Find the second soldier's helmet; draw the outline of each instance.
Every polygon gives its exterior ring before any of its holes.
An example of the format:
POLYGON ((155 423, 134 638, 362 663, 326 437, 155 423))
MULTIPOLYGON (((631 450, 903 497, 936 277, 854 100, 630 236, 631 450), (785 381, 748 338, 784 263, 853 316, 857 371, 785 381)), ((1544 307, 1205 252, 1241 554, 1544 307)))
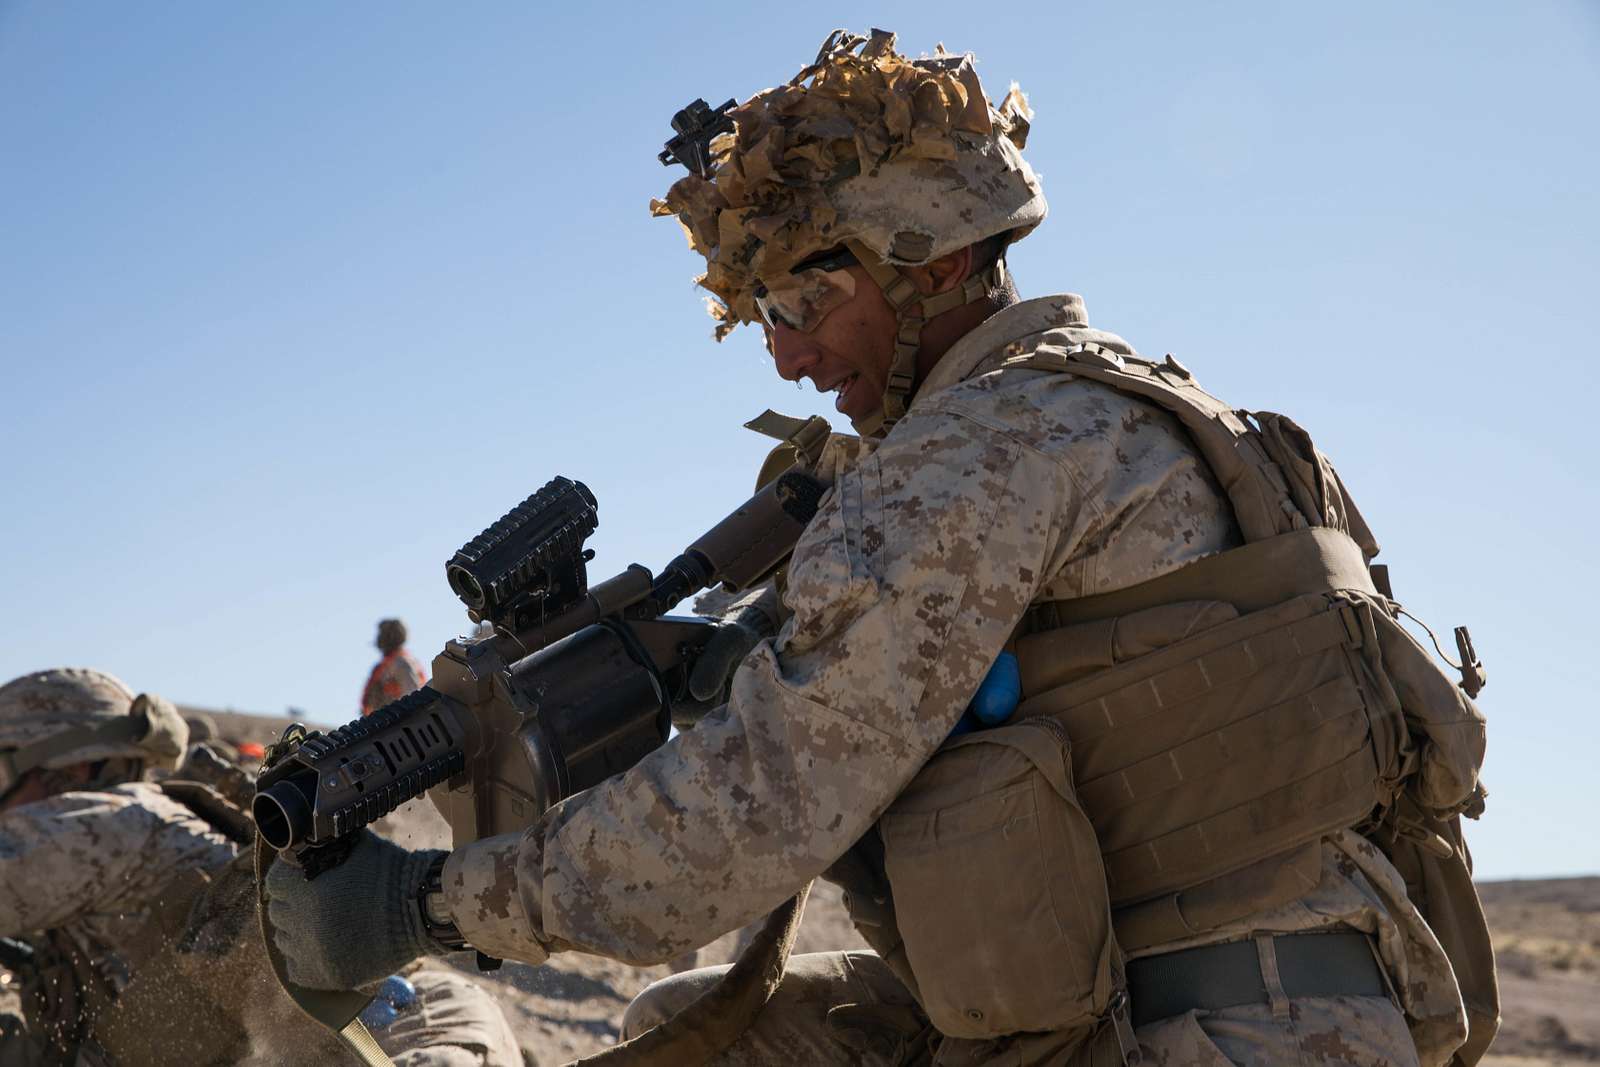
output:
POLYGON ((191 713, 184 716, 189 732, 188 741, 191 745, 218 739, 220 735, 220 730, 216 721, 212 716, 202 713, 191 713))
POLYGON ((82 668, 57 668, 22 676, 0 687, 0 793, 10 788, 22 775, 35 768, 56 768, 113 758, 135 759, 151 765, 174 767, 187 745, 188 727, 175 707, 162 697, 146 694, 135 695, 124 682, 104 672, 82 668))

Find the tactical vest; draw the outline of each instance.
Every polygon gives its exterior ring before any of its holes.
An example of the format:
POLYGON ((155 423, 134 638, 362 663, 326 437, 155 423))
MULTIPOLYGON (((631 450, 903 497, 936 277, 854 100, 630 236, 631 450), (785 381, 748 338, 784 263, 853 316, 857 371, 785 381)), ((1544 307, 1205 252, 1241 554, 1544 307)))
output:
MULTIPOLYGON (((71 938, 54 930, 33 943, 35 962, 22 973, 22 997, 30 1032, 43 1038, 59 1063, 113 1067, 152 1067, 179 1062, 200 1066, 238 1063, 249 1051, 249 1038, 241 1022, 244 1009, 267 993, 271 978, 254 925, 255 889, 248 847, 240 857, 218 871, 192 869, 179 873, 154 897, 146 920, 123 948, 131 974, 121 988, 100 971, 110 953, 97 947, 89 960, 71 938), (227 995, 234 998, 231 1011, 223 1005, 227 995)), ((255 833, 248 817, 207 785, 167 779, 157 787, 232 841, 246 847, 255 833)))
POLYGON ((1464 630, 1458 631, 1464 676, 1459 689, 1400 624, 1383 569, 1368 567, 1379 547, 1327 459, 1298 425, 1279 414, 1237 412, 1202 390, 1175 359, 1154 363, 1056 331, 1000 368, 1069 373, 1151 402, 1180 420, 1230 502, 1245 544, 1131 588, 1031 606, 1015 639, 1024 696, 1010 725, 948 741, 892 806, 874 833, 829 875, 843 882, 859 929, 909 983, 942 1032, 975 1040, 1015 1031, 1083 1027, 1086 1039, 1102 1032, 1120 993, 1122 952, 1190 938, 1303 895, 1318 882, 1322 836, 1351 827, 1369 835, 1389 853, 1457 968, 1473 1028, 1461 1062, 1476 1062, 1499 1017, 1492 958, 1457 819, 1480 812, 1484 719, 1471 701, 1483 679, 1464 630), (1029 870, 1077 887, 1010 892, 1012 915, 971 916, 985 905, 964 899, 961 862, 1027 879, 1029 870), (1008 854, 987 847, 1005 836, 1032 841, 1008 854), (1083 885, 1103 876, 1104 897, 1083 885), (1070 970, 1065 990, 1048 989, 1070 970), (1034 823, 1054 828, 1035 840, 1034 823))
POLYGON ((1073 735, 1077 786, 1103 840, 1114 905, 1130 906, 1182 892, 1336 828, 1374 827, 1404 792, 1433 818, 1479 808, 1485 720, 1472 701, 1483 680, 1464 630, 1457 631, 1465 661, 1459 689, 1402 627, 1385 571, 1368 566, 1379 547, 1327 459, 1299 426, 1280 414, 1235 412, 1202 390, 1175 360, 1157 364, 1086 345, 1062 348, 1046 345, 1008 366, 1063 370, 1154 402, 1180 419, 1228 496, 1246 544, 1141 585, 1098 596, 1034 606, 1017 649, 1024 676, 1023 715, 1050 714, 1073 735), (1083 668, 1086 647, 1097 649, 1101 661, 1083 668), (1209 610, 1211 627, 1195 618, 1209 610))

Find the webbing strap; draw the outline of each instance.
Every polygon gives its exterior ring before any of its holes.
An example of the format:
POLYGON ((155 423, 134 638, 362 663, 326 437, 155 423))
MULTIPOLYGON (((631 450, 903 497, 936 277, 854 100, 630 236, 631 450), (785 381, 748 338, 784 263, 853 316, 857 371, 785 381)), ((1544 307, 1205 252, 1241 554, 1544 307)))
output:
MULTIPOLYGON (((1262 954, 1258 941, 1247 939, 1132 960, 1126 966, 1134 1027, 1194 1010, 1213 1011, 1245 1004, 1268 1003, 1268 983, 1261 966, 1262 954)), ((1275 960, 1281 992, 1289 998, 1324 996, 1386 996, 1387 988, 1367 934, 1350 932, 1263 935, 1275 960)))
POLYGON ((829 423, 819 415, 801 419, 768 410, 744 424, 746 428, 775 439, 779 442, 768 454, 756 479, 756 489, 761 489, 787 471, 797 466, 813 473, 832 431, 829 423))
POLYGON ((942 293, 922 298, 923 318, 929 319, 982 298, 992 288, 998 288, 1005 278, 1003 260, 997 260, 995 264, 983 271, 970 275, 959 288, 942 293))
POLYGON ((896 315, 896 336, 895 349, 888 370, 884 394, 882 431, 886 432, 906 413, 914 386, 916 354, 920 347, 921 330, 929 313, 912 314, 909 308, 920 300, 920 294, 911 279, 897 268, 879 257, 859 241, 847 241, 845 245, 877 285, 896 315))
POLYGON ((9 790, 28 772, 76 749, 102 744, 133 743, 144 738, 151 726, 146 718, 128 715, 91 725, 78 726, 57 733, 26 746, 0 754, 0 795, 9 790))
POLYGON ((1073 342, 1063 333, 1063 344, 1042 344, 1032 352, 1003 362, 1001 368, 1026 368, 1073 374, 1152 402, 1176 416, 1190 432, 1196 446, 1227 495, 1246 542, 1257 542, 1311 523, 1296 507, 1282 472, 1255 440, 1256 434, 1232 408, 1200 388, 1186 368, 1170 357, 1160 364, 1121 354, 1093 342, 1073 342))
POLYGON ((830 433, 829 423, 818 415, 802 419, 784 415, 769 408, 744 424, 745 428, 777 440, 811 462, 815 462, 830 433))
POLYGON ((1300 595, 1345 590, 1376 594, 1365 558, 1358 544, 1346 534, 1325 526, 1292 531, 1209 556, 1142 583, 1106 593, 1036 604, 1023 616, 1025 634, 1098 619, 1113 618, 1160 605, 1185 601, 1214 600, 1232 604, 1243 614, 1269 607, 1300 595))
POLYGON ((393 1061, 378 1044, 359 1017, 353 1019, 337 1034, 368 1067, 394 1067, 393 1061))
POLYGON ((884 393, 882 416, 857 425, 857 429, 865 436, 887 433, 908 411, 915 385, 916 358, 921 346, 921 334, 926 321, 946 312, 983 298, 986 293, 1004 283, 1005 271, 1002 259, 984 270, 971 275, 957 288, 938 294, 923 296, 909 277, 894 265, 880 258, 860 241, 850 240, 844 244, 879 288, 896 315, 897 324, 895 348, 888 371, 884 393), (913 305, 920 305, 920 310, 912 312, 913 305))
POLYGON ((673 1016, 636 1037, 570 1063, 566 1067, 669 1067, 710 1062, 728 1050, 753 1024, 779 986, 799 928, 811 882, 769 915, 756 937, 721 979, 673 1016))

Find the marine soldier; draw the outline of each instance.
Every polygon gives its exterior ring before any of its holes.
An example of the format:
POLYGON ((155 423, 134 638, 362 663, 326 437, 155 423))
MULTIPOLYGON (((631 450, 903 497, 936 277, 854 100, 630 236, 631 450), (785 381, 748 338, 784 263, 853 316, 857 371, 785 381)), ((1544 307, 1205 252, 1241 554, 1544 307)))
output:
POLYGON ((391 618, 379 621, 375 644, 381 654, 381 659, 373 668, 363 689, 360 712, 364 716, 426 684, 427 674, 420 664, 405 647, 407 632, 403 621, 391 618))
MULTIPOLYGON (((132 693, 119 679, 95 670, 66 668, 33 673, 0 686, 0 934, 5 966, 19 976, 27 1032, 6 1034, 2 1062, 102 1065, 211 1064, 335 1061, 341 1055, 329 1036, 311 1027, 281 992, 271 972, 256 924, 253 871, 247 853, 254 831, 248 817, 213 788, 174 776, 153 783, 142 780, 147 771, 174 767, 185 748, 188 728, 172 704, 158 696, 132 693)), ((418 1002, 377 1037, 402 1063, 413 1065, 521 1067, 522 1056, 496 1003, 461 977, 434 971, 410 976, 418 1002)))
MULTIPOLYGON (((1003 253, 1046 218, 1041 184, 1021 155, 1032 114, 1018 89, 991 105, 968 55, 907 60, 888 33, 838 33, 793 80, 754 96, 696 143, 685 122, 676 156, 691 169, 653 209, 677 217, 701 256, 719 337, 741 323, 761 323, 779 375, 831 392, 862 438, 835 438, 814 468, 833 488, 794 551, 781 592, 782 628, 741 660, 725 704, 625 773, 556 806, 531 828, 445 853, 410 853, 366 837, 345 865, 311 883, 274 871, 271 913, 297 981, 334 988, 356 984, 459 938, 492 955, 537 961, 562 950, 657 962, 759 916, 824 872, 845 886, 854 920, 875 951, 796 956, 776 996, 722 1060, 729 1063, 1070 1063, 1434 1065, 1477 1060, 1496 1024, 1493 974, 1457 817, 1479 811, 1483 721, 1470 700, 1483 680, 1463 630, 1461 693, 1394 622, 1396 607, 1368 565, 1378 546, 1327 460, 1288 418, 1240 413, 1206 394, 1176 359, 1144 360, 1119 336, 1091 327, 1077 295, 1018 300, 1003 253), (369 905, 386 897, 399 923, 369 905)), ((658 982, 629 1008, 624 1029, 634 1036, 694 999, 715 976, 695 971, 658 982)))

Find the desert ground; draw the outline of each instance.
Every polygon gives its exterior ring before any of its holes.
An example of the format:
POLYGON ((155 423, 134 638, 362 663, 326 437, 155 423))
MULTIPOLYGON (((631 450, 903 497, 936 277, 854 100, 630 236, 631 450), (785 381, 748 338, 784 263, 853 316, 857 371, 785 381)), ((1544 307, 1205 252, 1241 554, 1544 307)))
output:
MULTIPOLYGON (((1484 1067, 1548 1067, 1600 1063, 1600 877, 1486 882, 1480 885, 1499 959, 1504 1023, 1484 1067)), ((495 988, 530 1061, 541 1066, 565 1063, 615 1041, 618 1023, 629 999, 650 982, 671 972, 667 967, 634 968, 603 959, 568 954, 556 957, 538 969, 508 962, 500 971, 478 976, 495 988)), ((810 898, 797 944, 797 952, 865 947, 851 927, 836 889, 819 882, 810 898)), ((430 805, 414 801, 384 820, 383 830, 412 847, 448 847, 448 830, 430 805)), ((734 955, 734 937, 730 935, 699 951, 699 964, 728 962, 734 955)), ((471 957, 462 956, 458 966, 476 975, 471 957)))
MULTIPOLYGON (((1484 1063, 1490 1067, 1532 1067, 1600 1063, 1600 877, 1487 882, 1479 884, 1498 953, 1504 1021, 1500 1034, 1484 1063)), ((672 972, 667 966, 635 968, 599 958, 565 954, 538 968, 509 962, 497 971, 479 975, 471 955, 462 954, 447 961, 494 991, 519 1039, 528 1063, 544 1067, 565 1063, 614 1043, 623 1011, 632 997, 650 982, 672 972)), ((819 882, 811 896, 795 951, 864 947, 847 920, 837 890, 819 882)), ((413 801, 380 821, 376 829, 411 847, 449 847, 447 825, 426 801, 413 801)), ((228 740, 268 742, 280 733, 285 720, 211 712, 211 717, 228 740)), ((735 955, 735 936, 729 934, 676 966, 727 962, 735 955)))

